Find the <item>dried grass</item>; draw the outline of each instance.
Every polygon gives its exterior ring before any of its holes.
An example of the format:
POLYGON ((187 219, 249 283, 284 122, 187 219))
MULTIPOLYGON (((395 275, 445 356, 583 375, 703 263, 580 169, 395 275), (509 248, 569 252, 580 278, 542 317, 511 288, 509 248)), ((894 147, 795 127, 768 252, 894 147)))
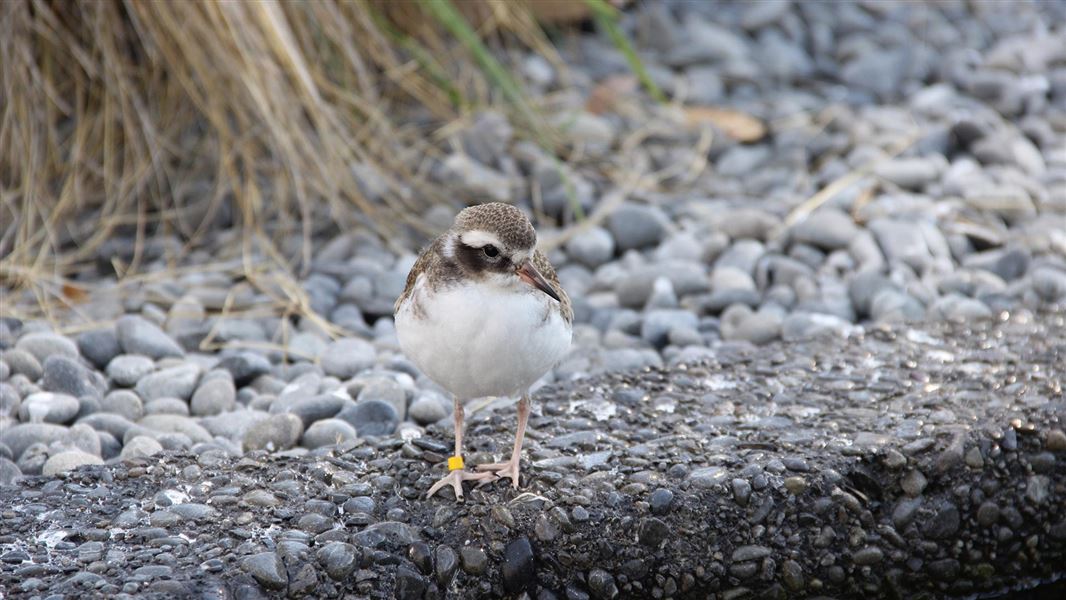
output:
MULTIPOLYGON (((396 14, 420 9, 416 4, 381 0, 286 2, 275 0, 237 2, 118 0, 16 0, 0 3, 0 287, 8 289, 31 288, 47 314, 50 301, 75 302, 69 276, 96 259, 102 244, 116 235, 135 236, 133 260, 114 265, 125 278, 142 271, 147 240, 162 233, 178 236, 185 252, 208 240, 220 215, 229 211, 241 230, 245 273, 253 283, 266 264, 280 272, 296 274, 310 265, 312 233, 332 221, 342 228, 358 221, 387 234, 404 225, 422 229, 418 216, 432 203, 444 200, 424 179, 427 157, 435 155, 432 132, 471 108, 493 102, 495 85, 462 44, 456 44, 432 18, 396 14), (387 191, 366 197, 356 170, 368 168, 383 175, 387 191), (303 240, 296 256, 284 254, 278 240, 297 235, 303 240)), ((495 48, 517 41, 540 52, 560 67, 561 63, 532 16, 516 3, 457 3, 465 11, 474 8, 477 39, 495 48)), ((306 301, 288 276, 286 306, 306 312, 306 301)))

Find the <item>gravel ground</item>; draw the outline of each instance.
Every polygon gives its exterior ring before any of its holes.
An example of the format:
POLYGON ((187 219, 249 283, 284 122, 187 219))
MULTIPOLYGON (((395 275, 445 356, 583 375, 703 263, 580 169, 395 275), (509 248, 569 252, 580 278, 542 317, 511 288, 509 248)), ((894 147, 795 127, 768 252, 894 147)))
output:
MULTIPOLYGON (((236 560, 274 546, 290 575, 268 583, 298 591, 318 574, 318 557, 297 564, 259 513, 303 531, 288 541, 307 544, 328 521, 356 530, 387 521, 354 545, 330 547, 361 575, 332 585, 385 593, 394 583, 379 566, 404 562, 403 590, 425 585, 423 549, 391 559, 410 536, 425 539, 438 566, 472 539, 482 539, 489 587, 530 576, 525 566, 502 578, 500 557, 525 554, 519 532, 529 536, 538 582, 566 596, 647 593, 802 585, 810 594, 929 586, 930 575, 990 589, 1010 582, 1010 563, 1038 574, 1061 549, 1061 459, 1037 446, 1057 444, 1061 402, 1062 323, 1066 290, 1066 4, 1060 2, 642 3, 621 21, 671 104, 657 105, 637 90, 624 57, 602 36, 584 32, 559 41, 568 74, 538 56, 518 56, 518 72, 569 142, 559 161, 517 134, 503 114, 487 109, 448 129, 438 157, 418 157, 417 171, 459 201, 510 200, 531 214, 576 310, 572 353, 541 381, 542 412, 534 424, 530 495, 515 503, 501 486, 436 519, 415 496, 426 465, 447 452, 451 400, 401 355, 390 313, 425 234, 403 227, 384 241, 343 210, 314 215, 314 263, 293 265, 296 282, 280 277, 274 257, 255 244, 245 246, 230 207, 223 205, 203 243, 183 253, 186 240, 162 231, 111 238, 72 278, 88 290, 84 302, 32 319, 37 296, 0 286, 0 484, 6 509, 21 516, 78 492, 69 482, 110 473, 145 511, 174 498, 154 496, 169 487, 212 499, 211 510, 235 511, 225 531, 259 532, 208 555, 193 548, 203 534, 218 543, 216 513, 165 514, 153 525, 139 513, 88 540, 72 535, 0 560, 7 578, 30 551, 34 561, 89 542, 85 569, 107 568, 170 567, 150 585, 205 585, 236 560), (979 532, 966 528, 927 542, 946 502, 964 524, 984 502, 990 497, 979 532), (136 540, 129 530, 192 526, 185 542, 136 540), (290 506, 290 500, 326 494, 329 486, 352 507, 290 506), (675 528, 662 549, 631 540, 675 528), (954 322, 942 340, 905 332, 954 322), (99 548, 128 543, 118 567, 99 548), (143 275, 117 280, 115 271, 136 260, 143 275), (999 488, 973 490, 970 468, 999 488), (624 548, 632 564, 609 558, 603 548, 624 548), (598 551, 581 535, 594 524, 598 551), (897 479, 912 494, 897 503, 897 479), (489 509, 505 497, 510 515, 489 509), (966 467, 937 466, 960 455, 966 467), (588 218, 573 230, 577 205, 588 218), (245 497, 262 477, 263 494, 245 497)), ((506 447, 507 410, 478 415, 469 440, 486 457, 506 447)), ((480 557, 469 550, 454 584, 476 595, 480 557)), ((388 187, 369 165, 354 165, 372 202, 388 187)), ((300 256, 301 237, 271 223, 283 256, 300 256)), ((459 206, 435 206, 424 218, 446 228, 459 206)), ((62 509, 108 503, 88 492, 62 509)), ((266 554, 249 565, 261 575, 279 564, 266 554)), ((107 523, 115 515, 80 515, 107 523)))
MULTIPOLYGON (((90 593, 116 597, 190 596, 251 598, 272 594, 387 598, 494 597, 525 592, 536 598, 784 597, 821 596, 913 597, 967 596, 1066 575, 1066 408, 1061 391, 1066 357, 1066 318, 1023 314, 978 326, 880 327, 846 340, 722 347, 716 360, 667 369, 653 368, 544 388, 535 400, 522 493, 501 482, 472 492, 463 503, 421 497, 440 471, 451 441, 447 427, 431 427, 426 436, 405 441, 392 437, 354 441, 299 456, 255 451, 237 459, 210 453, 169 452, 109 466, 87 466, 59 478, 33 477, 0 496, 0 585, 11 598, 90 593)), ((471 461, 486 461, 509 448, 514 409, 489 407, 470 418, 471 461)))

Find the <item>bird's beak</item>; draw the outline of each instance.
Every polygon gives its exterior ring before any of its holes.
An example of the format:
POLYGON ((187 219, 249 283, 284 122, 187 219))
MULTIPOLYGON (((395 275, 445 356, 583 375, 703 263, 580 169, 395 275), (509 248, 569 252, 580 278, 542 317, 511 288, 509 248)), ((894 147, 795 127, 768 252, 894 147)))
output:
POLYGON ((560 302, 560 298, 543 276, 534 266, 531 261, 527 259, 520 265, 516 271, 518 277, 526 283, 543 292, 555 300, 560 302))

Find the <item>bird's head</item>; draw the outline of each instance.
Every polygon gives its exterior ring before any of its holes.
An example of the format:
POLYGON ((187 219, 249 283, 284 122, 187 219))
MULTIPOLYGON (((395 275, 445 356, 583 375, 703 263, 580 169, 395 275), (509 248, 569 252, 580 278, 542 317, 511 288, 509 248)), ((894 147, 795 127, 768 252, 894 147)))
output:
POLYGON ((560 297, 534 265, 533 260, 537 240, 534 228, 523 212, 514 206, 502 203, 487 203, 466 208, 457 215, 444 249, 460 266, 466 274, 478 280, 494 282, 502 287, 514 287, 520 285, 528 285, 541 291, 557 301, 560 297))

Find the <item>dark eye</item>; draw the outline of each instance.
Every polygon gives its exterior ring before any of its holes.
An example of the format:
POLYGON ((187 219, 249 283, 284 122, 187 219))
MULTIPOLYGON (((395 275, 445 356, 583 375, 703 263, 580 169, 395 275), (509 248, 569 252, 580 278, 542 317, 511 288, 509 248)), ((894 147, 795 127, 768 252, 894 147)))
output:
POLYGON ((497 257, 499 253, 498 249, 493 245, 487 245, 483 247, 484 254, 489 257, 497 257))

